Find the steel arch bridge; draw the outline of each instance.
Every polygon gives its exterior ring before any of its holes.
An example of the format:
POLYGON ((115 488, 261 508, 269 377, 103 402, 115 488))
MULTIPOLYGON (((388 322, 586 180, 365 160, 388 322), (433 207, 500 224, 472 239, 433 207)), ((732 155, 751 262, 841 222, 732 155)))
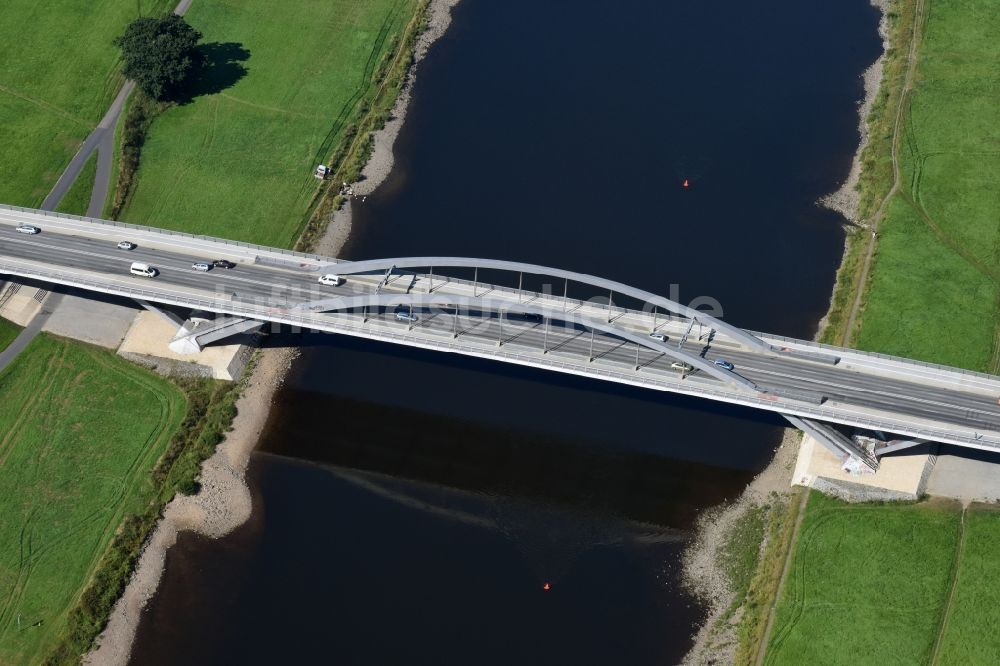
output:
POLYGON ((423 256, 352 261, 128 224, 0 205, 0 228, 29 223, 45 228, 41 236, 0 233, 0 272, 136 300, 178 325, 171 348, 190 351, 270 322, 525 365, 778 412, 841 454, 874 466, 874 458, 826 424, 841 424, 910 437, 876 449, 880 454, 926 440, 1000 451, 1000 377, 912 360, 743 330, 708 312, 614 280, 530 263, 463 257, 423 256), (156 281, 128 276, 128 256, 108 251, 108 243, 125 237, 139 244, 136 256, 163 270, 156 281), (223 256, 238 263, 238 270, 192 274, 191 261, 223 256), (319 287, 316 278, 327 271, 347 278, 347 284, 319 287), (524 290, 524 276, 547 283, 541 291, 524 290), (501 275, 507 286, 480 281, 480 272, 501 275), (586 301, 570 297, 570 285, 594 296, 586 301), (177 306, 193 313, 185 320, 161 306, 177 306), (735 362, 735 369, 715 364, 720 355, 735 362), (392 316, 397 307, 420 320, 392 316))

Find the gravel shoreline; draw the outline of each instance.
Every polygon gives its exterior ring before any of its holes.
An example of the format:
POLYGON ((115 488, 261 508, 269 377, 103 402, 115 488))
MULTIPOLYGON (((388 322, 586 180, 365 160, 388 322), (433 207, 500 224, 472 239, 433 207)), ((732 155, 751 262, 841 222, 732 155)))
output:
MULTIPOLYGON (((212 456, 203 463, 200 478, 201 488, 197 496, 176 496, 166 507, 163 516, 144 545, 140 558, 126 588, 114 607, 107 625, 96 641, 94 649, 82 658, 83 663, 96 666, 117 666, 127 664, 144 607, 155 593, 163 573, 167 550, 175 543, 179 532, 188 530, 214 538, 222 537, 241 525, 250 517, 252 510, 251 493, 244 479, 247 466, 265 425, 273 398, 298 352, 294 349, 265 349, 259 351, 256 367, 245 382, 231 430, 212 456)), ((450 10, 460 0, 432 0, 428 10, 428 25, 416 43, 414 65, 392 111, 391 118, 375 136, 373 155, 362 172, 362 180, 353 187, 357 196, 368 196, 391 172, 393 164, 393 144, 403 123, 410 98, 417 65, 434 41, 444 34, 451 20, 450 10)), ((351 209, 348 201, 341 210, 334 213, 330 224, 315 248, 316 253, 338 256, 351 232, 351 209)))
MULTIPOLYGON (((682 662, 683 666, 703 666, 733 662, 737 645, 736 628, 740 612, 736 613, 728 625, 717 628, 718 620, 731 604, 733 595, 726 573, 718 564, 716 554, 733 525, 743 518, 749 509, 766 502, 770 493, 788 494, 801 437, 796 429, 788 428, 772 460, 734 503, 706 511, 700 520, 695 539, 684 555, 682 578, 683 585, 709 606, 708 616, 695 637, 695 643, 682 662)), ((870 0, 871 5, 882 12, 878 30, 883 45, 882 55, 863 73, 865 95, 858 106, 860 140, 847 178, 838 190, 820 200, 820 204, 840 213, 852 224, 860 224, 858 217, 859 194, 856 189, 861 175, 861 156, 869 140, 868 116, 880 89, 886 51, 888 47, 888 11, 890 0, 870 0)), ((818 326, 817 338, 824 328, 825 316, 818 326)))
POLYGON ((890 0, 870 0, 870 4, 881 11, 878 33, 882 40, 882 54, 862 75, 864 82, 864 96, 858 107, 860 141, 847 178, 838 190, 820 199, 820 204, 842 214, 850 223, 859 224, 858 216, 859 196, 857 189, 861 172, 861 156, 868 143, 869 135, 867 119, 878 93, 882 79, 885 57, 889 44, 888 8, 890 0))
POLYGON ((740 614, 736 612, 728 625, 717 626, 719 620, 733 602, 733 594, 727 574, 718 564, 716 554, 731 532, 733 526, 741 520, 751 508, 769 503, 772 492, 784 496, 791 496, 791 484, 801 437, 797 429, 787 428, 775 452, 772 461, 747 487, 736 501, 706 511, 699 520, 695 539, 683 556, 682 581, 686 588, 708 606, 709 610, 706 620, 695 636, 695 643, 682 662, 683 666, 703 666, 732 663, 737 646, 736 629, 740 614))

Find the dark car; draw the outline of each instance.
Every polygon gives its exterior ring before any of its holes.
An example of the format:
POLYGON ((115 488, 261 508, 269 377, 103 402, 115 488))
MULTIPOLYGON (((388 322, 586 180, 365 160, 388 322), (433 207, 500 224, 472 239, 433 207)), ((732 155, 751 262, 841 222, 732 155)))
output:
POLYGON ((728 371, 734 371, 734 366, 732 363, 720 358, 715 360, 714 364, 728 371))
POLYGON ((212 265, 217 268, 232 269, 237 265, 235 263, 224 259, 217 259, 212 262, 212 265))

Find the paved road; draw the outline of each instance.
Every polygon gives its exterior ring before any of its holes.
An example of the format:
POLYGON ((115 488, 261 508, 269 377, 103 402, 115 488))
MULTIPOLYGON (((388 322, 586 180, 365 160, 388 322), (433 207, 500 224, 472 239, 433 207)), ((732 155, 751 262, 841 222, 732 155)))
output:
MULTIPOLYGON (((113 167, 114 147, 114 131, 127 99, 135 89, 134 81, 126 81, 99 124, 86 139, 40 207, 45 210, 55 210, 72 185, 91 156, 96 150, 98 157, 95 181, 86 215, 90 217, 101 217, 105 201, 109 190, 113 167)), ((192 0, 181 0, 174 10, 175 15, 183 16, 191 5, 192 0)))
MULTIPOLYGON (((91 156, 97 150, 97 165, 95 179, 86 215, 95 218, 101 216, 110 185, 113 170, 114 144, 114 131, 126 101, 135 88, 134 82, 126 81, 99 124, 85 140, 50 192, 43 201, 41 209, 54 211, 75 181, 91 156)), ((50 317, 62 300, 62 295, 49 293, 43 301, 41 310, 0 355, 0 370, 7 366, 34 338, 44 327, 50 317)), ((193 0, 180 0, 173 13, 183 16, 193 0)))
POLYGON ((136 85, 131 81, 127 81, 98 125, 86 139, 42 204, 43 210, 55 210, 77 178, 90 157, 97 151, 97 167, 95 181, 86 215, 92 217, 100 217, 109 188, 112 171, 114 150, 114 131, 126 101, 136 85))
MULTIPOLYGON (((15 233, 10 226, 0 225, 0 255, 42 262, 51 267, 109 275, 128 284, 178 287, 232 299, 236 302, 287 309, 322 298, 374 293, 379 276, 352 277, 341 287, 325 287, 317 283, 316 272, 243 263, 233 270, 217 269, 202 274, 191 269, 192 261, 216 259, 219 255, 200 255, 142 245, 131 252, 116 249, 113 239, 47 232, 32 237, 15 233), (127 276, 131 261, 145 261, 161 272, 154 280, 127 276)), ((931 420, 978 431, 1000 432, 1000 380, 995 393, 956 389, 952 386, 927 383, 903 376, 887 376, 840 365, 835 366, 778 355, 767 355, 718 340, 706 348, 703 342, 689 340, 682 348, 694 354, 704 353, 707 359, 724 358, 736 364, 736 371, 766 389, 826 396, 829 402, 860 407, 902 417, 931 420)), ((591 344, 591 332, 577 325, 544 325, 540 318, 521 315, 506 316, 502 323, 495 312, 459 317, 457 328, 461 340, 480 342, 485 350, 502 343, 502 350, 538 354, 545 347, 549 358, 570 360, 587 366, 593 348, 594 366, 633 370, 637 362, 643 374, 676 380, 679 375, 670 357, 612 336, 596 333, 591 344)), ((413 333, 440 339, 452 339, 457 327, 451 311, 418 311, 413 333)), ((409 324, 396 320, 393 310, 369 313, 372 323, 388 330, 407 331, 409 324)), ((721 385, 719 381, 695 372, 685 381, 721 385)), ((402 277, 382 291, 405 291, 409 281, 402 277)), ((642 336, 649 332, 638 323, 631 328, 642 336)), ((330 315, 331 321, 360 315, 330 315)))
POLYGON ((62 300, 62 294, 50 292, 43 300, 41 309, 29 323, 18 335, 0 354, 0 373, 4 370, 27 346, 44 327, 52 313, 62 300))

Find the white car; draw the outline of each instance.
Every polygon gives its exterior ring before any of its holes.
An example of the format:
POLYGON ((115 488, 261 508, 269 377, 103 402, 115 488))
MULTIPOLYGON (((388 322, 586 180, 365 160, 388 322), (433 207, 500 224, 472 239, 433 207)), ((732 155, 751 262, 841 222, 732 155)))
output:
POLYGON ((668 338, 666 335, 660 332, 651 332, 649 335, 650 338, 661 342, 666 342, 668 338))
POLYGON ((408 312, 401 311, 395 313, 395 318, 400 321, 406 321, 412 323, 417 321, 419 317, 408 312))
POLYGON ((20 224, 16 226, 15 231, 22 233, 32 235, 40 233, 41 229, 35 226, 27 224, 20 224))
POLYGON ((192 265, 192 269, 202 272, 206 272, 211 269, 211 265, 205 262, 197 262, 192 265))
POLYGON ((136 244, 128 241, 121 241, 117 243, 117 249, 128 250, 132 250, 136 248, 136 244))
POLYGON ((321 276, 318 280, 319 284, 330 286, 339 286, 346 282, 344 278, 338 275, 334 274, 326 274, 321 276))
POLYGON ((671 364, 671 368, 678 370, 682 372, 688 372, 693 370, 693 366, 686 363, 680 362, 674 362, 671 364))

